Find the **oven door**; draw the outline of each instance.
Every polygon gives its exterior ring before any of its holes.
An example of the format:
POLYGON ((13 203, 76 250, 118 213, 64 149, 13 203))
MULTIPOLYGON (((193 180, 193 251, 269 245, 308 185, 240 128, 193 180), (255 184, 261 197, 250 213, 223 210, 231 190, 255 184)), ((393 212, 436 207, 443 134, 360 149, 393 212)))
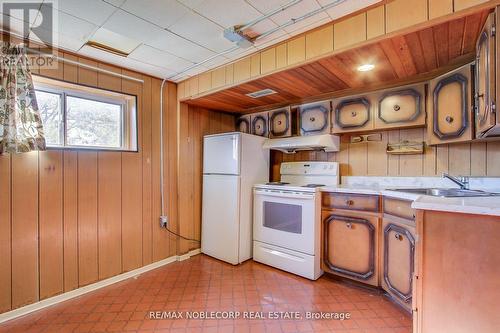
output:
POLYGON ((278 191, 254 189, 254 240, 269 244, 274 245, 312 255, 316 254, 314 245, 315 237, 315 222, 316 218, 315 203, 315 193, 278 191))

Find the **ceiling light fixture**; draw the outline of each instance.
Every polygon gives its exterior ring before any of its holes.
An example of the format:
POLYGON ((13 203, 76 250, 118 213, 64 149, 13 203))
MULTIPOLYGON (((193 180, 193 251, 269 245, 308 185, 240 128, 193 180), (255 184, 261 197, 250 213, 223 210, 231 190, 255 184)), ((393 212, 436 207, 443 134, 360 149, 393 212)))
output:
POLYGON ((356 69, 361 72, 365 72, 373 70, 375 67, 375 65, 371 64, 365 64, 361 65, 356 69))
POLYGON ((130 54, 129 53, 122 51, 106 45, 92 41, 88 41, 85 45, 107 52, 114 54, 119 56, 126 57, 130 54))

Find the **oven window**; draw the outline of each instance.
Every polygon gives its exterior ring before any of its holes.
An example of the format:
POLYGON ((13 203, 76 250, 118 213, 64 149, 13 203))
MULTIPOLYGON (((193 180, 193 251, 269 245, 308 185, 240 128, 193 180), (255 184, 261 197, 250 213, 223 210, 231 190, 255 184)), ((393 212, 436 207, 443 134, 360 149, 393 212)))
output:
POLYGON ((264 202, 264 226, 273 229, 293 233, 300 234, 302 229, 302 206, 282 203, 272 202, 264 202))

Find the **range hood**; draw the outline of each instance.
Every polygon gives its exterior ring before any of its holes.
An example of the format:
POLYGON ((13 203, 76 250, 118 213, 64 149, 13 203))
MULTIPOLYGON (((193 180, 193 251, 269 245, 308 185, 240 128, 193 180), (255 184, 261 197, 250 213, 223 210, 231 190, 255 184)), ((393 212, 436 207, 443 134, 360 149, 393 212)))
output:
POLYGON ((327 152, 336 152, 340 150, 340 141, 339 136, 327 134, 322 135, 300 136, 272 139, 265 140, 263 147, 267 149, 277 150, 286 153, 295 153, 296 151, 311 150, 319 150, 327 152))

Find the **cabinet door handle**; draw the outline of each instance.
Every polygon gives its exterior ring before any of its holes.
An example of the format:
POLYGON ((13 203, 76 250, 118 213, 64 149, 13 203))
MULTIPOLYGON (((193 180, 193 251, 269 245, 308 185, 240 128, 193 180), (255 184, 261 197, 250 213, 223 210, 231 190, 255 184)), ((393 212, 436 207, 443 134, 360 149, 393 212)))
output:
POLYGON ((395 237, 397 240, 402 241, 403 240, 403 236, 401 234, 397 233, 395 233, 395 237))
POLYGON ((347 224, 346 222, 346 226, 348 229, 352 229, 352 223, 348 222, 347 224))
POLYGON ((398 111, 402 108, 400 106, 396 104, 396 105, 393 106, 393 110, 396 111, 398 111))
POLYGON ((352 113, 351 111, 351 116, 354 117, 358 116, 357 115, 357 112, 353 111, 352 113))
POLYGON ((346 200, 345 203, 346 205, 351 206, 354 204, 353 200, 346 200))
POLYGON ((445 119, 447 123, 451 124, 454 120, 454 118, 450 116, 447 116, 445 119))
POLYGON ((310 117, 310 121, 313 122, 315 121, 315 117, 310 117))
POLYGON ((278 125, 281 125, 282 123, 282 121, 278 121, 278 125))

